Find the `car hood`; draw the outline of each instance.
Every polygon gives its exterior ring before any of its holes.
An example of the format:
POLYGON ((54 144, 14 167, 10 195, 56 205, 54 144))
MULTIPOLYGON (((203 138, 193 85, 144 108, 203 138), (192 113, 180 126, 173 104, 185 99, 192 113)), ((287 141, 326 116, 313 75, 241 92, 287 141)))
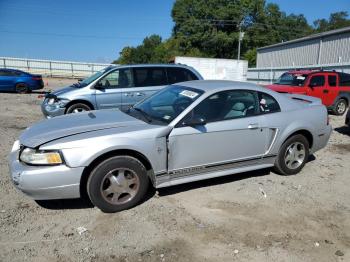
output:
POLYGON ((79 88, 80 90, 80 88, 72 86, 67 86, 69 87, 65 87, 57 90, 53 92, 50 93, 58 97, 62 95, 65 95, 67 93, 78 90, 79 88))
POLYGON ((33 148, 37 147, 43 144, 60 138, 83 133, 106 129, 128 127, 133 126, 137 129, 145 129, 150 127, 151 125, 130 116, 118 110, 100 110, 96 111, 84 112, 76 114, 71 114, 57 117, 50 119, 44 120, 26 129, 20 136, 19 140, 22 145, 33 148))

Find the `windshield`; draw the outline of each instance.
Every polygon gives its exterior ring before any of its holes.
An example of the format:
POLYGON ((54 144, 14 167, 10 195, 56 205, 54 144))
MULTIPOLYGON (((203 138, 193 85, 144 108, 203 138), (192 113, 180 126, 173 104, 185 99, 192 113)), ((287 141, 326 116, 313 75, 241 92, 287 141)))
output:
POLYGON ((150 97, 142 101, 129 110, 135 111, 141 114, 146 121, 150 123, 156 121, 157 123, 167 125, 173 120, 181 113, 190 105, 203 94, 202 90, 187 87, 177 86, 169 86, 150 97))
POLYGON ((85 79, 74 85, 75 86, 79 87, 83 87, 88 85, 97 79, 112 68, 113 67, 109 66, 102 70, 97 72, 89 77, 85 79))
POLYGON ((281 75, 281 77, 274 83, 277 84, 282 85, 299 86, 303 86, 306 78, 308 76, 305 74, 297 74, 285 73, 281 75))

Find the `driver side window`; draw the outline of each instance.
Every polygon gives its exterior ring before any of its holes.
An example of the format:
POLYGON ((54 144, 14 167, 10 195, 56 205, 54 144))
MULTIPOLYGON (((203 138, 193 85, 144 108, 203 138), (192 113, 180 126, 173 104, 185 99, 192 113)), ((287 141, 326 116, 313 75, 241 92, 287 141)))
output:
POLYGON ((220 121, 238 118, 253 116, 258 114, 258 110, 257 95, 254 91, 244 90, 231 90, 217 93, 207 98, 203 101, 195 108, 193 110, 191 115, 194 116, 194 115, 202 117, 206 120, 207 123, 211 122, 220 121))
POLYGON ((121 70, 116 70, 103 77, 99 82, 100 86, 104 89, 119 88, 132 87, 133 85, 132 77, 130 69, 119 69, 121 70))
POLYGON ((320 75, 318 76, 313 76, 310 81, 310 85, 309 83, 310 86, 319 87, 324 86, 325 82, 325 77, 320 75))

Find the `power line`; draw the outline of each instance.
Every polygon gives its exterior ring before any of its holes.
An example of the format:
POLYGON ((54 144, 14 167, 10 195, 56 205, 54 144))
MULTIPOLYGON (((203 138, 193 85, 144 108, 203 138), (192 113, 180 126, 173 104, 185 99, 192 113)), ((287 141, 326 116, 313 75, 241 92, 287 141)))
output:
POLYGON ((107 36, 87 35, 81 35, 71 34, 51 33, 32 32, 22 31, 17 31, 1 30, 0 28, 0 32, 4 33, 17 34, 39 35, 48 36, 65 37, 80 38, 84 38, 103 39, 142 39, 146 38, 144 37, 138 36, 140 37, 134 36, 107 36))

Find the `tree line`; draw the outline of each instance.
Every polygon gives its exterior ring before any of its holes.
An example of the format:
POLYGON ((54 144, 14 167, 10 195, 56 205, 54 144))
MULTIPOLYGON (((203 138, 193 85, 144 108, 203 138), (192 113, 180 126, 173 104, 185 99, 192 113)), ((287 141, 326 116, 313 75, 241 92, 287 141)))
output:
POLYGON ((140 45, 135 47, 127 46, 123 48, 118 59, 113 62, 119 64, 156 63, 168 63, 174 56, 187 56, 220 58, 237 59, 239 32, 244 32, 241 48, 241 58, 248 60, 250 68, 256 65, 256 48, 302 37, 312 34, 350 26, 350 20, 346 11, 331 13, 329 19, 318 19, 310 25, 303 14, 287 14, 281 10, 277 4, 268 3, 264 0, 177 0, 174 4, 171 13, 174 24, 171 37, 163 40, 160 35, 153 35, 146 37, 140 45))

